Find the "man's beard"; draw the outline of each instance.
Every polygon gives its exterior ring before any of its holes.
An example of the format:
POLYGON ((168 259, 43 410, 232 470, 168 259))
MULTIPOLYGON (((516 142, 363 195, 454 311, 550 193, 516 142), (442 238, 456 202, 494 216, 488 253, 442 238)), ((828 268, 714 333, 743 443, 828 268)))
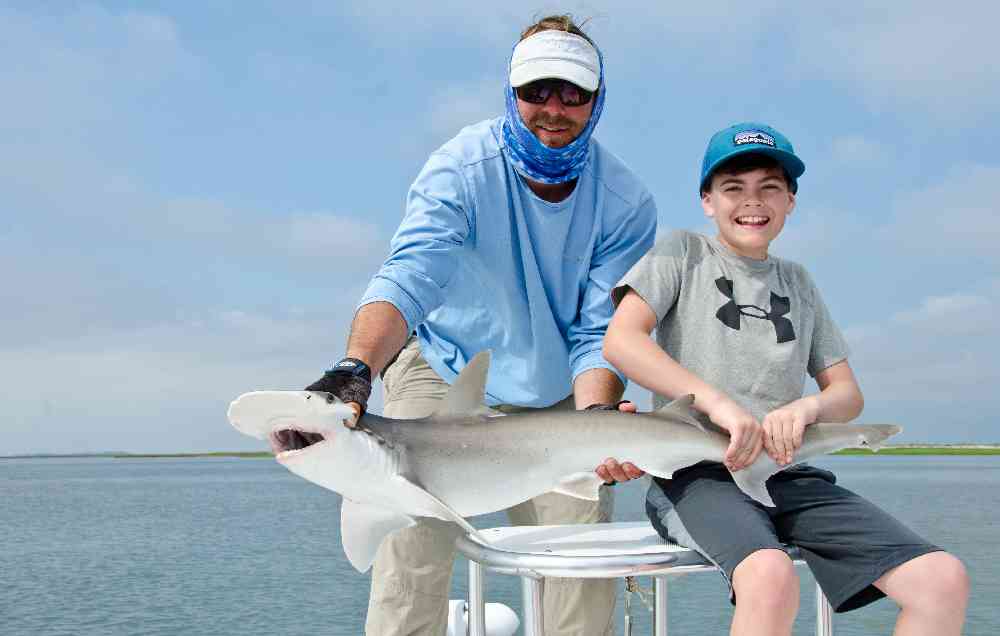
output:
POLYGON ((530 128, 541 126, 549 128, 564 128, 572 131, 575 127, 575 122, 568 118, 563 116, 559 116, 551 117, 544 113, 538 113, 533 117, 529 123, 530 128))

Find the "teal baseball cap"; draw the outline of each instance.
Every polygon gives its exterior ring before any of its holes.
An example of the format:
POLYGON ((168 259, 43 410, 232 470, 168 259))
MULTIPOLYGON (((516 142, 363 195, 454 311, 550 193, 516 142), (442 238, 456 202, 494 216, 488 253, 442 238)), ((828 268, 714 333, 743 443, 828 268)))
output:
POLYGON ((784 169, 790 179, 790 188, 793 193, 797 192, 797 180, 805 171, 804 163, 795 154, 791 142, 782 134, 770 126, 755 122, 743 122, 731 126, 714 134, 710 140, 703 159, 699 189, 703 191, 716 169, 724 162, 740 154, 751 153, 761 154, 774 158, 784 169))

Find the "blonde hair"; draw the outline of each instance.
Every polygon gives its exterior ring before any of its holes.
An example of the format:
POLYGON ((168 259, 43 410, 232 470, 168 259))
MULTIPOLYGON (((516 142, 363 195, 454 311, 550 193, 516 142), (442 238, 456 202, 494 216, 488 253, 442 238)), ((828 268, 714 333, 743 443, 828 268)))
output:
POLYGON ((535 34, 547 30, 554 30, 563 31, 577 35, 585 39, 596 48, 596 44, 582 31, 581 27, 585 25, 587 20, 578 25, 574 22, 573 16, 567 14, 560 15, 552 15, 544 17, 538 20, 523 31, 520 38, 522 40, 535 34))

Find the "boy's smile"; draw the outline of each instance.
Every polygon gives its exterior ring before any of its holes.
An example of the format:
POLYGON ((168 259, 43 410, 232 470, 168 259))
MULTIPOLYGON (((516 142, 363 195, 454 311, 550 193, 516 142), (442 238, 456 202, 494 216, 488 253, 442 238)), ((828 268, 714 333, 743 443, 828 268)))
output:
POLYGON ((713 175, 710 189, 702 195, 702 204, 706 215, 715 220, 719 231, 718 238, 725 246, 738 255, 758 259, 766 259, 768 246, 782 230, 786 217, 794 208, 795 196, 789 189, 781 170, 777 168, 758 168, 739 174, 720 172, 713 175))

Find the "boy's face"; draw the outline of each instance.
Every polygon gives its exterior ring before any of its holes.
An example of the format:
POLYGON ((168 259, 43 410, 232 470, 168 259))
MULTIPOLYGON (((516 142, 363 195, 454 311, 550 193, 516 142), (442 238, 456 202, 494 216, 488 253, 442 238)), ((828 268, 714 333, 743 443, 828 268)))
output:
POLYGON ((795 195, 790 191, 780 168, 758 168, 738 175, 720 172, 712 176, 710 189, 702 194, 702 205, 706 215, 715 220, 719 231, 718 239, 734 253, 750 258, 766 259, 769 244, 777 237, 795 204, 795 195))

